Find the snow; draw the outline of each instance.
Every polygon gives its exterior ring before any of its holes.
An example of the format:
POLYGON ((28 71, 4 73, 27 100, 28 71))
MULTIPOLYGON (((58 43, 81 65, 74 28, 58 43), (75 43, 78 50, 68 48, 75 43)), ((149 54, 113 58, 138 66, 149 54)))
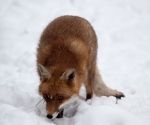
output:
MULTIPOLYGON (((0 125, 55 125, 104 125, 146 125, 150 124, 150 0, 104 0, 106 1, 100 0, 65 0, 65 2, 62 0, 53 1, 55 0, 7 0, 3 1, 1 0, 0 3, 0 80, 0 125), (98 58, 98 67, 99 67, 103 78, 106 84, 112 88, 122 91, 126 97, 118 101, 118 104, 115 104, 116 100, 114 97, 94 97, 89 101, 78 100, 72 105, 66 108, 63 119, 54 119, 53 121, 46 118, 45 104, 43 101, 37 105, 41 98, 38 93, 39 78, 36 72, 36 49, 40 35, 47 24, 55 18, 62 15, 77 15, 86 18, 93 26, 96 32, 99 41, 98 58)), ((85 98, 85 90, 83 86, 81 89, 81 96, 85 98)))
POLYGON ((114 108, 110 106, 106 106, 102 105, 100 106, 96 106, 91 108, 81 117, 79 122, 76 124, 79 125, 90 124, 95 125, 99 124, 106 125, 118 125, 122 124, 127 125, 140 124, 138 123, 142 121, 140 121, 134 116, 130 113, 119 108, 114 108), (115 111, 115 116, 114 114, 115 111), (92 116, 92 119, 89 118, 91 118, 92 116), (93 117, 94 115, 95 117, 93 117), (102 112, 104 113, 101 113, 102 112), (96 113, 96 116, 95 115, 96 113))

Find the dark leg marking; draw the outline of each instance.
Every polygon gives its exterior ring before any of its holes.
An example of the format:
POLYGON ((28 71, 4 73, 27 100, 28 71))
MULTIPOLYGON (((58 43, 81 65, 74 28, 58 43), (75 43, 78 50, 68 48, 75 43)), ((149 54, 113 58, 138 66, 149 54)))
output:
POLYGON ((121 99, 121 97, 125 97, 126 96, 122 93, 121 95, 115 95, 116 99, 121 99))
POLYGON ((91 99, 92 98, 92 94, 87 94, 86 96, 86 100, 91 99))

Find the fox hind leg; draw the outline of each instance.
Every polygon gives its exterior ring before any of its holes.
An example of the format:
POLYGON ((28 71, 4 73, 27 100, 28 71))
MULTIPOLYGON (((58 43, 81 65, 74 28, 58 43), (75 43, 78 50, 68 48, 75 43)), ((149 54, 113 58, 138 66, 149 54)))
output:
POLYGON ((117 99, 121 99, 121 97, 125 97, 123 93, 116 90, 114 90, 106 86, 102 79, 102 78, 97 67, 96 66, 94 78, 94 82, 93 86, 94 94, 97 96, 113 96, 117 98, 117 99))

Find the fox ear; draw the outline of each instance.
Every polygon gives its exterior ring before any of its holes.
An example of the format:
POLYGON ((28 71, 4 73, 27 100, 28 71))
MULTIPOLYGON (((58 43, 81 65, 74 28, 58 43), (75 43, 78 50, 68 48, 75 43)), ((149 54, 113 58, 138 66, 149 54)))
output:
POLYGON ((72 68, 70 69, 69 69, 63 73, 61 77, 60 78, 60 79, 69 81, 71 81, 69 80, 74 81, 76 77, 76 70, 72 68))
POLYGON ((51 75, 45 67, 40 64, 38 64, 38 68, 40 72, 41 76, 42 83, 43 82, 44 82, 51 78, 51 75))

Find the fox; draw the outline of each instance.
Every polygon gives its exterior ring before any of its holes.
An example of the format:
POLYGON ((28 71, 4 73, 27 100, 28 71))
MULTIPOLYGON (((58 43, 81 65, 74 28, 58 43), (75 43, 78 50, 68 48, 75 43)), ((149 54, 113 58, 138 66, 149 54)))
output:
POLYGON ((112 89, 107 86, 104 82, 99 71, 97 64, 97 56, 98 42, 96 34, 91 24, 87 20, 83 18, 78 16, 65 15, 58 17, 48 24, 48 25, 44 30, 40 38, 37 50, 37 70, 40 80, 39 89, 39 93, 42 97, 46 103, 47 118, 51 119, 58 118, 63 118, 63 112, 66 106, 67 106, 79 98, 79 92, 82 85, 86 86, 85 87, 86 93, 86 100, 91 99, 95 95, 100 97, 103 96, 113 96, 117 98, 117 99, 121 99, 121 97, 125 97, 123 93, 112 89))

